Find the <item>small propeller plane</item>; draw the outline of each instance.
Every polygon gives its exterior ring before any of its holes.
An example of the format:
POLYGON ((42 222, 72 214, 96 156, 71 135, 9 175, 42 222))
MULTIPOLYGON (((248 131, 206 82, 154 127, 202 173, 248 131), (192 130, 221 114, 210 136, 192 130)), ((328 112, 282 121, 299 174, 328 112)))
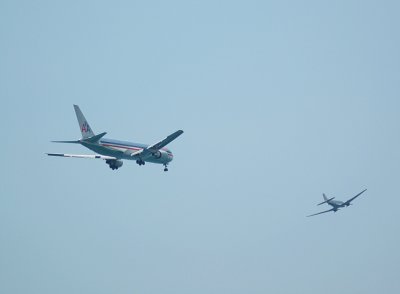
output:
POLYGON ((57 143, 65 143, 80 144, 89 149, 97 153, 92 155, 65 154, 59 153, 46 153, 50 156, 81 158, 103 159, 109 166, 112 170, 116 170, 123 165, 123 159, 128 160, 136 160, 137 165, 145 165, 145 162, 149 162, 164 165, 164 171, 168 171, 168 165, 173 159, 173 155, 171 151, 164 147, 174 140, 184 132, 182 130, 178 130, 157 143, 150 145, 102 138, 106 135, 106 132, 95 135, 86 119, 78 106, 74 105, 75 111, 81 132, 82 136, 81 140, 69 141, 51 141, 57 143))
POLYGON ((339 210, 341 208, 347 207, 351 205, 351 202, 367 190, 368 189, 366 189, 361 192, 357 194, 357 195, 346 201, 345 202, 337 200, 334 200, 335 197, 329 198, 324 194, 323 195, 324 201, 316 205, 321 205, 325 203, 326 203, 333 207, 332 208, 328 210, 317 213, 310 215, 306 216, 309 217, 325 213, 332 211, 335 212, 339 210))

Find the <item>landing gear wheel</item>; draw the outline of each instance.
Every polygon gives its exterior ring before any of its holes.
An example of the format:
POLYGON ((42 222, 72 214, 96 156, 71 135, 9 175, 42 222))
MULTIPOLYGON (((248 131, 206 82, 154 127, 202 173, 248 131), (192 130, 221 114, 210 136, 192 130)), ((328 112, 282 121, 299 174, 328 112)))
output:
POLYGON ((124 163, 120 160, 112 159, 114 160, 106 160, 106 164, 110 166, 108 167, 113 170, 116 170, 120 168, 123 164, 124 163))
POLYGON ((145 165, 145 162, 143 160, 139 159, 137 160, 136 161, 136 162, 139 166, 144 165, 145 165))
POLYGON ((169 171, 168 170, 166 163, 164 166, 165 166, 164 171, 165 172, 169 171))

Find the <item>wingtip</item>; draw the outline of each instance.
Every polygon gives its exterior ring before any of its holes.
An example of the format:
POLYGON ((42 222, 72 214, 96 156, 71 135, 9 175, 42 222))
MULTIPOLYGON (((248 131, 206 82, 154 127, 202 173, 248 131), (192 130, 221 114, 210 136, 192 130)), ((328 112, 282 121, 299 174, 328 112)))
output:
POLYGON ((63 155, 64 154, 56 153, 44 153, 47 154, 49 156, 57 156, 62 157, 63 155))

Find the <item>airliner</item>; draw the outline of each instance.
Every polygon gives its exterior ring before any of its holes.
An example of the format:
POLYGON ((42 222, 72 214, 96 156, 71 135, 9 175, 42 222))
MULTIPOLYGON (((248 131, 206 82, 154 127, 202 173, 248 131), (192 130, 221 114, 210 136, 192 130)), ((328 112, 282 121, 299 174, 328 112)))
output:
POLYGON ((325 203, 326 203, 332 207, 331 209, 317 213, 310 215, 306 216, 309 217, 325 213, 332 211, 335 212, 342 208, 350 206, 352 201, 358 197, 368 189, 365 189, 350 199, 344 202, 343 201, 335 200, 334 201, 335 197, 329 198, 324 194, 323 195, 324 201, 316 205, 321 205, 325 203))
POLYGON ((82 136, 81 139, 73 141, 51 141, 57 143, 66 143, 79 144, 95 152, 97 154, 87 155, 74 154, 52 153, 47 153, 48 156, 66 157, 75 158, 85 158, 100 159, 104 160, 112 170, 116 170, 123 165, 123 160, 135 160, 139 166, 143 165, 147 162, 158 164, 162 164, 164 167, 164 171, 168 171, 168 165, 173 159, 173 153, 167 148, 165 146, 170 143, 182 134, 184 133, 181 129, 171 134, 164 139, 154 144, 150 145, 103 138, 106 134, 106 132, 95 135, 93 131, 78 105, 74 105, 74 107, 82 136))

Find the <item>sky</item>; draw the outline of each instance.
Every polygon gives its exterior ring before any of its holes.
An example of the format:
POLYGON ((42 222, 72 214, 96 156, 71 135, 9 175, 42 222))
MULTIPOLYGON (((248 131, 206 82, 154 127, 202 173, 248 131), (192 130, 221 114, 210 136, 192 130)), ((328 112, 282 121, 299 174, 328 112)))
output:
POLYGON ((0 0, 0 82, 2 150, 0 197, 0 293, 18 294, 27 293, 142 293, 232 293, 395 293, 400 291, 400 252, 399 179, 400 171, 400 25, 398 1, 312 1, 40 1, 18 1, 0 0), (82 146, 55 144, 50 140, 74 140, 81 137, 72 104, 79 104, 95 133, 107 132, 109 138, 152 144, 180 128, 186 132, 168 146, 175 156, 166 174, 161 165, 126 162, 120 170, 113 171, 101 160, 56 158, 46 157, 45 152, 93 154, 82 146), (322 201, 322 193, 340 200, 347 200, 364 189, 369 189, 346 209, 309 218, 305 216, 329 208, 315 205, 322 201))

